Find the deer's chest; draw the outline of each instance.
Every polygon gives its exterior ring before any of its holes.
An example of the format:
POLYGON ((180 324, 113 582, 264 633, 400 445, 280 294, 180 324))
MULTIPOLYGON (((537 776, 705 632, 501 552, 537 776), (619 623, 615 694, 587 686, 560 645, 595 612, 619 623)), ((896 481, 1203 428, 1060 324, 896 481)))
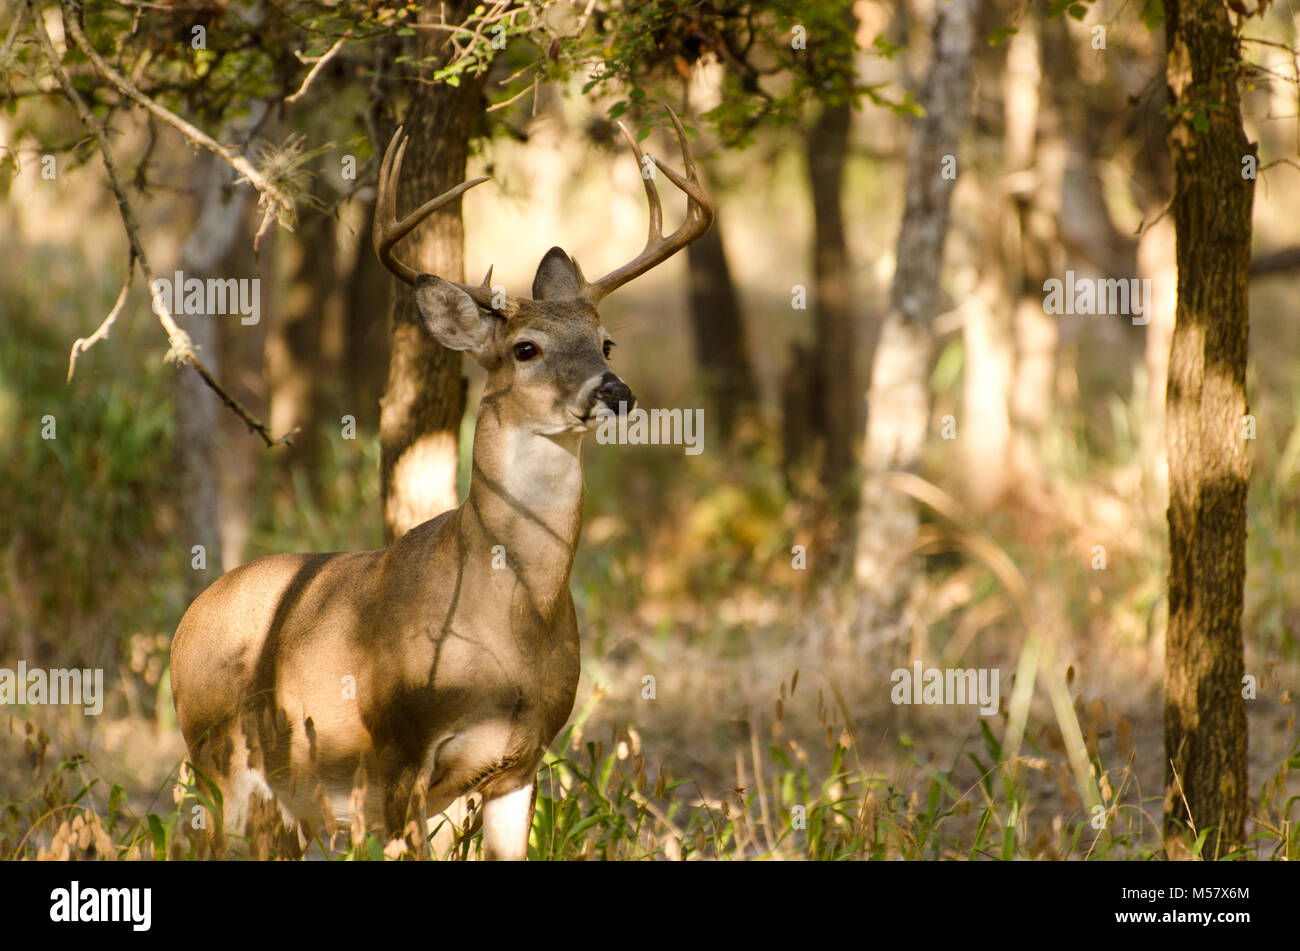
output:
POLYGON ((579 670, 577 633, 570 601, 564 606, 559 623, 534 637, 480 638, 466 632, 447 631, 429 655, 428 665, 413 673, 404 692, 408 721, 417 721, 425 727, 419 752, 422 772, 429 779, 430 789, 459 794, 534 772, 540 757, 570 716, 576 693, 579 670))

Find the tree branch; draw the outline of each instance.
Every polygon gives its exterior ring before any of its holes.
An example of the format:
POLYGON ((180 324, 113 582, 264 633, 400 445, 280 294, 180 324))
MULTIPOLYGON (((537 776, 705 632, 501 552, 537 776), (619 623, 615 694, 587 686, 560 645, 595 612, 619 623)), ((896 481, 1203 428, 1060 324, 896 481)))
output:
MULTIPOLYGON (((211 151, 238 171, 260 193, 259 206, 265 209, 260 235, 277 208, 283 211, 287 220, 291 221, 295 213, 294 203, 281 189, 263 175, 245 158, 217 142, 204 132, 175 114, 144 94, 104 60, 86 38, 78 19, 81 9, 81 0, 60 0, 66 34, 83 54, 89 59, 99 73, 121 92, 173 127, 195 144, 211 151)), ((39 16, 39 8, 35 0, 27 0, 34 13, 39 16)))
POLYGON ((1250 279, 1286 273, 1300 269, 1300 246, 1291 246, 1271 253, 1254 257, 1250 263, 1249 274, 1250 279))
MULTIPOLYGON (((122 292, 112 311, 90 338, 80 338, 74 344, 70 357, 69 380, 75 367, 76 357, 100 340, 106 338, 123 306, 134 268, 137 262, 150 290, 154 287, 153 274, 140 238, 138 225, 131 208, 122 176, 113 157, 105 128, 89 109, 63 69, 59 57, 45 28, 39 0, 25 0, 33 16, 34 28, 39 44, 67 98, 71 101, 81 120, 95 136, 119 209, 130 248, 130 261, 122 292)), ((292 432, 279 439, 273 438, 267 426, 250 415, 215 379, 195 354, 191 337, 175 323, 162 294, 154 298, 155 310, 169 340, 168 361, 190 365, 226 405, 242 419, 252 432, 258 433, 268 447, 291 440, 292 432)), ((65 32, 69 26, 65 21, 65 32)))
POLYGON ((341 38, 325 53, 321 56, 316 58, 304 57, 300 51, 295 51, 295 55, 301 63, 314 62, 314 65, 297 91, 285 98, 285 102, 295 102, 304 95, 312 82, 325 65, 337 54, 347 40, 351 38, 351 31, 349 31, 341 38))
POLYGON ((136 259, 134 246, 132 246, 129 254, 128 265, 121 290, 112 310, 90 337, 77 339, 71 348, 67 378, 67 383, 71 383, 79 354, 86 352, 101 340, 107 338, 125 304, 135 271, 136 259))

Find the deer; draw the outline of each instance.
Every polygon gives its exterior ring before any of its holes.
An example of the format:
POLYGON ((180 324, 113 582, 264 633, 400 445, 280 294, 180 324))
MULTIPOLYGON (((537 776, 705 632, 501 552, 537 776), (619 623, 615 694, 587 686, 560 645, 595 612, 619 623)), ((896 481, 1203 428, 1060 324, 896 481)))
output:
POLYGON ((413 288, 422 325, 442 346, 470 354, 487 373, 473 441, 470 489, 461 505, 418 525, 384 549, 363 552, 266 555, 225 573, 195 599, 180 621, 171 644, 171 688, 190 763, 220 791, 222 807, 213 827, 243 834, 254 811, 270 803, 305 848, 315 830, 343 815, 391 840, 427 831, 434 817, 471 794, 481 803, 482 853, 487 860, 526 860, 541 759, 572 713, 580 674, 580 637, 569 580, 582 525, 582 436, 636 404, 631 390, 609 367, 612 341, 596 309, 602 298, 666 260, 708 230, 715 214, 677 115, 668 109, 682 154, 683 174, 648 158, 625 126, 618 124, 638 163, 650 213, 646 246, 630 261, 592 282, 559 246, 546 251, 535 273, 530 299, 493 293, 490 269, 479 286, 416 271, 395 257, 393 248, 431 214, 489 178, 468 179, 398 219, 395 193, 408 141, 398 127, 380 165, 372 239, 378 259, 398 279, 413 288), (665 237, 656 170, 688 197, 684 221, 665 237))

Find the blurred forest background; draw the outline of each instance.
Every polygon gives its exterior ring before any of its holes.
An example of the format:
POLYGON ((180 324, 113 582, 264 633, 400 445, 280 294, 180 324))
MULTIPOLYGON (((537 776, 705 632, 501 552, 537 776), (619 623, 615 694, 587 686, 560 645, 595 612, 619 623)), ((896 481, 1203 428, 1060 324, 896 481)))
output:
MULTIPOLYGON (((379 156, 399 122, 410 130, 403 207, 478 174, 493 178, 419 234, 412 255, 429 272, 472 281, 494 264, 494 280, 523 294, 545 249, 558 243, 594 274, 626 261, 645 241, 642 183, 613 120, 627 122, 659 160, 680 165, 662 102, 682 116, 719 216, 709 235, 601 305, 618 372, 646 407, 704 407, 704 451, 586 442, 586 519, 572 579, 584 649, 577 707, 544 767, 530 853, 538 857, 1143 858, 1167 853, 1165 658, 1170 614, 1166 402, 1177 279, 1171 122, 1214 136, 1231 110, 1169 106, 1166 13, 1194 7, 1241 39, 1236 76, 1245 139, 1257 143, 1243 432, 1249 469, 1240 631, 1251 695, 1243 835, 1187 837, 1191 854, 1300 858, 1295 678, 1300 664, 1300 56, 1300 14, 1287 5, 957 0, 481 4, 230 0, 6 0, 0 4, 0 231, 0 666, 104 668, 105 708, 9 706, 0 735, 0 857, 193 856, 175 786, 185 751, 168 688, 168 643, 189 602, 224 571, 266 553, 375 549, 464 494, 481 370, 411 335, 411 296, 396 293, 369 244, 379 156), (159 324, 103 163, 106 143, 152 274, 260 279, 260 318, 177 316, 194 349, 159 324), (1002 710, 891 703, 891 671, 912 664, 1001 670, 1002 710), (1075 277, 1150 280, 1149 321, 1046 313, 1043 283, 1075 277), (194 357, 262 429, 254 432, 188 364, 194 357), (77 348, 111 314, 111 334, 77 348), (383 418, 409 396, 405 425, 383 418)), ((666 188, 665 220, 675 228, 686 202, 666 188)), ((371 838, 333 854, 382 858, 371 838)))

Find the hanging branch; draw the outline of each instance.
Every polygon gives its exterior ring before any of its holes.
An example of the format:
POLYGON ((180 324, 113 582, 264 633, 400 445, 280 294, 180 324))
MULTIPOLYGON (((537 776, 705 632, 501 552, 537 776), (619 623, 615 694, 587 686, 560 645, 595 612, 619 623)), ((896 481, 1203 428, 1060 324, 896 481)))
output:
MULTIPOLYGON (((214 153, 242 175, 259 193, 259 206, 265 208, 263 220, 256 235, 259 240, 278 211, 281 222, 290 228, 295 214, 295 203, 273 182, 256 169, 247 159, 213 139, 200 129, 176 115, 139 90, 102 58, 85 36, 80 24, 81 0, 60 0, 64 24, 65 33, 92 64, 98 72, 122 93, 174 128, 196 145, 214 153)), ((38 0, 27 0, 34 14, 39 16, 38 0)))
MULTIPOLYGON (((65 72, 45 27, 38 0, 27 0, 39 44, 59 84, 81 119, 95 137, 115 196, 130 248, 127 274, 115 307, 91 337, 78 339, 73 345, 69 366, 69 382, 75 368, 76 358, 100 340, 107 337, 121 310, 137 263, 148 287, 154 287, 153 273, 139 235, 138 224, 131 208, 122 176, 112 153, 105 128, 89 109, 65 72)), ((268 447, 290 442, 293 432, 275 439, 266 425, 255 418, 216 381, 209 370, 196 356, 191 337, 175 323, 162 294, 153 299, 158 318, 168 336, 169 346, 166 360, 191 366, 229 409, 242 419, 252 432, 258 433, 268 447)), ((70 30, 65 15, 65 32, 70 30)))
POLYGON ((71 384, 78 356, 87 351, 101 340, 107 338, 125 304, 134 275, 136 260, 135 248, 132 244, 129 255, 128 264, 120 293, 113 307, 108 315, 90 337, 77 339, 73 344, 70 354, 67 378, 67 383, 71 384))
POLYGON ((314 66, 308 73, 298 90, 285 98, 284 102, 295 102, 305 95, 306 91, 318 74, 339 51, 352 36, 352 31, 348 30, 328 51, 319 57, 306 57, 299 51, 295 51, 295 55, 302 63, 314 62, 314 66))

